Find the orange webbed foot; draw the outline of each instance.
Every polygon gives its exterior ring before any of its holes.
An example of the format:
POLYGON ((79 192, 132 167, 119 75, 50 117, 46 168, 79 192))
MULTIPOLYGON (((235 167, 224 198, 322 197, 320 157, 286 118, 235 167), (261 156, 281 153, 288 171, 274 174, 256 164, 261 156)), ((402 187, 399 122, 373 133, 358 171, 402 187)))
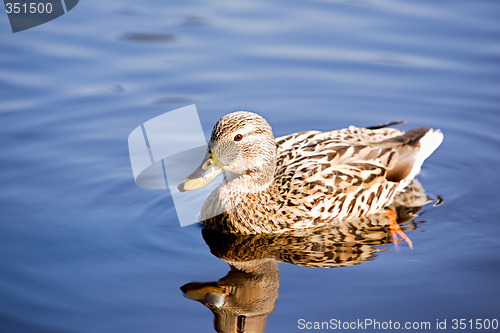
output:
POLYGON ((406 235, 401 229, 398 223, 397 222, 397 215, 393 210, 387 209, 385 210, 389 223, 391 236, 395 245, 396 249, 398 246, 398 242, 402 240, 403 240, 407 243, 411 250, 412 248, 413 250, 413 244, 409 237, 406 236, 406 235), (402 239, 398 239, 398 235, 400 238, 402 239))

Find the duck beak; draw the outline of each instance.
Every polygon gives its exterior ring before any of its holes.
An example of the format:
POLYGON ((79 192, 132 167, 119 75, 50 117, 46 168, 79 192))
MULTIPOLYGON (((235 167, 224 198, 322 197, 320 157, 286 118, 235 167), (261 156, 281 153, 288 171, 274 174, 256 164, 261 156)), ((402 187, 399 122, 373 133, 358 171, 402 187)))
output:
POLYGON ((210 293, 220 295, 229 295, 229 286, 223 285, 219 285, 215 282, 199 283, 195 282, 191 282, 184 285, 179 289, 184 293, 186 297, 192 300, 200 300, 204 299, 207 294, 210 293))
POLYGON ((230 287, 227 285, 219 285, 215 282, 199 283, 195 282, 191 282, 184 285, 180 288, 186 298, 197 301, 203 304, 208 307, 213 311, 217 311, 221 309, 225 302, 225 298, 230 294, 230 287))
POLYGON ((198 189, 204 186, 210 182, 214 178, 224 170, 223 166, 221 165, 216 156, 215 153, 207 153, 203 161, 199 167, 190 175, 185 179, 178 184, 178 188, 180 192, 198 189))

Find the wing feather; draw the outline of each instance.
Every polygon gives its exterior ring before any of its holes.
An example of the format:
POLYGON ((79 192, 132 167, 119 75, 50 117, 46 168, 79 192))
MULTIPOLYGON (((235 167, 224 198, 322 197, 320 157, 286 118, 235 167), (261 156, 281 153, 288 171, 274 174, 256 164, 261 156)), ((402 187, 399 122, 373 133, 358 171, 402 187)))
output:
POLYGON ((280 190, 281 198, 281 206, 295 207, 294 214, 301 214, 305 216, 316 216, 318 220, 334 217, 344 218, 356 215, 362 207, 366 207, 365 211, 372 209, 379 209, 385 202, 374 205, 382 195, 390 196, 391 189, 387 185, 386 175, 397 159, 397 152, 390 148, 384 148, 370 145, 371 141, 369 132, 382 132, 376 135, 374 140, 378 140, 399 135, 399 130, 387 131, 389 129, 370 130, 351 127, 345 133, 308 131, 295 134, 277 139, 278 149, 278 162, 276 176, 277 183, 282 185, 280 190), (364 136, 358 134, 362 129, 366 132, 364 136), (364 202, 355 202, 360 199, 364 202), (350 137, 354 132, 358 133, 350 137), (378 194, 378 188, 382 188, 378 194))

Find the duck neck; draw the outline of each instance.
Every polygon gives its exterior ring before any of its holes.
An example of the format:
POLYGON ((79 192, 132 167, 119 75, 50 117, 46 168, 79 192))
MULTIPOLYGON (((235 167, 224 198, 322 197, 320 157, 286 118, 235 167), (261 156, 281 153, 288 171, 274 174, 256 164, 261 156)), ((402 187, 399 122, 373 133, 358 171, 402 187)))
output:
POLYGON ((271 218, 275 215, 275 198, 279 195, 273 173, 259 173, 257 174, 250 174, 238 175, 231 181, 222 185, 212 192, 203 207, 201 217, 204 224, 213 228, 234 233, 242 233, 246 234, 250 233, 269 232, 280 229, 276 223, 280 221, 271 218), (214 218, 218 216, 223 216, 222 219, 214 218))
POLYGON ((275 168, 272 168, 272 170, 265 170, 261 169, 248 171, 247 173, 240 175, 228 172, 227 173, 227 178, 228 182, 226 186, 233 196, 244 196, 248 194, 255 194, 268 191, 270 187, 274 180, 274 172, 275 168))

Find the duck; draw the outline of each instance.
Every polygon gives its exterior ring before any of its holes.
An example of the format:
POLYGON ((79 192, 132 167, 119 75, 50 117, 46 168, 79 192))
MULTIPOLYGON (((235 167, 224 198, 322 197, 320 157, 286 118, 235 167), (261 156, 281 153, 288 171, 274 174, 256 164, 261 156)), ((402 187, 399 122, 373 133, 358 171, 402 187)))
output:
MULTIPOLYGON (((439 146, 444 139, 441 130, 420 127, 404 132, 391 126, 402 123, 395 122, 369 127, 350 127, 325 132, 314 130, 304 131, 275 138, 270 124, 260 115, 247 111, 237 111, 226 115, 219 119, 213 128, 205 156, 199 167, 177 185, 180 192, 196 190, 211 182, 216 176, 224 172, 224 182, 210 193, 200 212, 200 221, 206 226, 224 233, 247 234, 276 233, 342 223, 381 212, 387 213, 391 221, 395 221, 395 213, 387 209, 396 195, 404 191, 420 171, 423 163, 439 146)), ((394 233, 400 233, 396 223, 394 233)))

